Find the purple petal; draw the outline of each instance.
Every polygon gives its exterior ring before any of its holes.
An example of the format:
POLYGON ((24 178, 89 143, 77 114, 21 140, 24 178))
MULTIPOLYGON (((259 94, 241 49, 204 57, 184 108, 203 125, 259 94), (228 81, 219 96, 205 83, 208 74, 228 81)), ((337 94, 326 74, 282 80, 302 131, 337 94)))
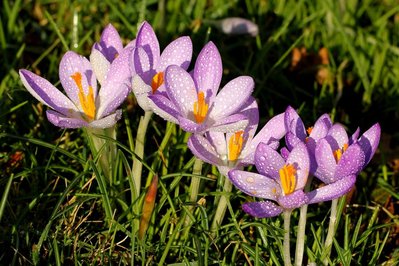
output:
POLYGON ((324 114, 317 120, 309 136, 310 137, 316 141, 322 138, 324 138, 327 134, 332 125, 332 123, 330 118, 328 114, 324 114))
POLYGON ((148 96, 150 100, 149 102, 149 106, 151 110, 152 110, 158 115, 164 119, 173 123, 178 124, 178 120, 177 119, 179 115, 179 113, 176 108, 176 107, 168 98, 161 94, 154 94, 148 96))
POLYGON ((281 148, 280 153, 282 157, 285 161, 287 160, 290 153, 290 152, 286 147, 282 147, 284 148, 281 148))
POLYGON ((279 197, 278 202, 282 208, 287 209, 293 209, 298 208, 305 204, 307 204, 308 200, 308 199, 305 193, 301 190, 297 190, 292 193, 288 195, 279 197))
POLYGON ((278 206, 272 202, 268 201, 263 201, 261 202, 249 202, 245 203, 242 205, 242 209, 248 214, 257 218, 268 218, 276 216, 280 214, 283 210, 280 206, 278 206))
POLYGON ((178 115, 177 119, 180 126, 184 131, 192 133, 201 134, 208 130, 207 129, 205 126, 205 125, 198 124, 189 119, 186 118, 180 115, 178 115))
POLYGON ((79 128, 83 127, 88 126, 87 122, 81 118, 76 118, 68 117, 64 116, 64 115, 52 110, 47 110, 46 113, 47 117, 50 122, 56 126, 63 128, 79 128))
POLYGON ((103 83, 106 77, 111 64, 101 52, 95 49, 92 49, 92 51, 90 55, 90 62, 95 75, 100 84, 104 84, 103 83))
POLYGON ((243 130, 247 127, 248 123, 247 117, 245 115, 241 114, 234 114, 222 119, 220 119, 213 124, 212 123, 204 125, 205 127, 200 126, 202 131, 203 131, 207 129, 219 132, 232 133, 243 130))
POLYGON ((191 61, 192 55, 192 51, 193 49, 191 40, 188 36, 184 36, 175 40, 168 45, 163 51, 160 58, 160 64, 156 68, 157 72, 165 71, 166 67, 170 65, 177 65, 181 67, 186 70, 189 66, 191 61))
POLYGON ((365 154, 361 147, 356 143, 348 147, 348 149, 344 152, 337 165, 336 170, 334 175, 334 179, 337 180, 349 175, 355 175, 359 174, 362 169, 364 168, 365 164, 365 154))
MULTIPOLYGON (((291 132, 299 138, 300 140, 304 141, 307 135, 305 129, 304 125, 301 119, 295 110, 290 106, 288 106, 285 112, 285 125, 287 132, 291 132)), ((296 146, 289 143, 287 143, 288 150, 292 150, 293 146, 296 146)))
POLYGON ((64 55, 61 60, 59 67, 59 77, 63 87, 65 90, 68 96, 76 105, 80 106, 79 95, 79 89, 76 83, 71 76, 79 72, 82 76, 82 87, 85 95, 89 94, 89 86, 91 86, 94 94, 94 98, 96 98, 97 92, 97 81, 91 66, 90 62, 84 57, 72 51, 67 51, 64 55))
POLYGON ((251 144, 251 149, 255 150, 257 146, 260 142, 266 143, 267 144, 274 149, 277 149, 279 145, 279 141, 283 138, 286 133, 285 127, 284 124, 284 113, 282 113, 277 115, 270 119, 262 129, 256 135, 253 140, 251 144))
POLYGON ((160 54, 160 49, 158 40, 156 35, 153 29, 149 23, 145 21, 141 26, 137 34, 136 41, 136 47, 143 47, 143 48, 148 55, 149 56, 151 68, 153 68, 159 64, 160 54))
POLYGON ((356 142, 358 139, 360 132, 360 128, 358 127, 354 133, 352 135, 349 140, 349 145, 350 145, 356 142))
POLYGON ((276 181, 271 178, 259 174, 238 170, 231 170, 228 174, 230 180, 238 189, 251 196, 257 197, 274 200, 277 200, 278 196, 281 195, 281 190, 280 186, 276 181))
POLYGON ((376 123, 361 136, 357 143, 360 145, 365 154, 365 165, 367 165, 370 161, 374 154, 379 144, 381 132, 380 124, 376 123))
POLYGON ((219 92, 214 100, 214 107, 211 114, 212 115, 212 119, 217 120, 224 117, 228 116, 236 112, 243 107, 252 93, 254 86, 254 82, 252 78, 247 76, 241 76, 232 80, 223 87, 219 92))
POLYGON ((258 126, 259 120, 259 114, 258 105, 255 99, 251 95, 243 106, 247 106, 239 113, 245 115, 248 119, 248 126, 246 127, 244 132, 248 134, 248 141, 252 141, 254 135, 258 126))
POLYGON ((285 136, 285 141, 289 150, 292 150, 298 143, 302 143, 304 140, 301 139, 297 137, 298 136, 293 133, 294 132, 288 131, 285 136))
POLYGON ((332 146, 332 149, 335 150, 341 148, 346 144, 348 144, 349 139, 345 129, 341 124, 334 124, 330 129, 328 133, 328 137, 326 137, 329 141, 332 146), (331 137, 337 142, 338 146, 339 147, 336 147, 332 144, 334 143, 330 141, 331 138, 329 137, 331 137))
POLYGON ((109 128, 115 125, 118 120, 120 120, 120 119, 122 115, 122 110, 118 109, 120 110, 116 110, 114 113, 107 116, 101 119, 95 120, 89 124, 89 127, 96 128, 109 128))
POLYGON ((356 176, 355 175, 351 175, 343 178, 335 182, 317 189, 309 192, 307 194, 307 198, 309 199, 308 204, 311 204, 330 200, 335 199, 347 193, 351 190, 354 185, 356 180, 356 176))
POLYGON ((189 74, 182 68, 178 66, 172 65, 167 68, 165 72, 165 82, 166 90, 170 99, 178 109, 180 111, 181 115, 187 118, 194 119, 193 114, 194 103, 199 100, 196 92, 194 82, 189 74))
POLYGON ((215 97, 219 88, 222 76, 222 70, 223 72, 221 57, 219 52, 216 46, 212 42, 208 42, 203 48, 197 58, 194 69, 193 75, 196 86, 198 90, 206 92, 206 94, 211 100, 215 97))
POLYGON ((148 55, 142 47, 137 47, 133 49, 132 54, 132 60, 129 60, 129 65, 132 76, 135 73, 139 74, 146 84, 151 85, 152 79, 155 74, 156 74, 155 70, 151 68, 149 56, 148 55))
POLYGON ((255 153, 255 164, 257 169, 260 174, 270 177, 276 180, 279 180, 279 170, 284 166, 285 162, 278 152, 276 151, 266 144, 261 142, 257 147, 255 153))
POLYGON ((132 81, 132 90, 140 107, 145 111, 152 111, 151 107, 149 103, 149 95, 152 91, 151 86, 147 85, 141 78, 141 77, 137 74, 133 76, 132 81))
POLYGON ((293 149, 290 153, 287 159, 286 164, 291 164, 295 166, 296 170, 296 179, 297 177, 296 183, 295 190, 303 189, 306 184, 309 175, 310 161, 307 148, 305 144, 303 143, 298 143, 293 149))
POLYGON ((322 181, 327 184, 331 183, 335 181, 335 179, 334 175, 336 170, 337 164, 333 154, 333 150, 332 150, 331 146, 326 139, 322 139, 317 143, 315 151, 315 156, 317 164, 317 169, 315 173, 314 174, 316 177, 322 181))
POLYGON ((101 36, 99 45, 100 45, 102 49, 101 51, 105 56, 109 62, 112 62, 116 57, 122 50, 123 49, 123 45, 120 36, 118 32, 112 25, 113 24, 108 24, 104 30, 103 31, 101 36))
MULTIPOLYGON (((113 88, 114 90, 113 94, 107 93, 104 94, 103 97, 96 99, 101 101, 96 105, 99 106, 96 118, 99 119, 103 118, 109 115, 115 111, 124 101, 129 93, 131 89, 130 84, 126 82, 117 84, 119 83, 114 84, 113 88), (104 97, 108 96, 108 98, 104 97)), ((108 88, 112 86, 110 83, 108 88)))
POLYGON ((26 88, 36 99, 57 111, 67 116, 71 110, 78 111, 78 110, 72 101, 62 93, 47 80, 25 69, 22 69, 18 71, 22 82, 26 88))
POLYGON ((191 136, 190 137, 187 143, 188 146, 194 155, 204 161, 210 164, 217 165, 215 166, 223 165, 223 162, 219 157, 217 153, 212 145, 207 139, 200 135, 196 134, 195 134, 191 136))
POLYGON ((248 34, 254 37, 258 36, 259 30, 257 24, 256 24, 249 20, 238 17, 230 17, 232 18, 227 18, 217 21, 215 21, 215 25, 224 33, 233 35, 238 34, 248 34))

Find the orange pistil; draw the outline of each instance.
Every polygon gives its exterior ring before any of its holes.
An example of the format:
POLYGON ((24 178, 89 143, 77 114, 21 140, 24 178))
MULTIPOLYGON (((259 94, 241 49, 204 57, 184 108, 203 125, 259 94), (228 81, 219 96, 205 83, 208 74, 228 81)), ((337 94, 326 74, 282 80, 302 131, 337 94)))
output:
POLYGON ((236 132, 231 136, 229 140, 228 153, 228 160, 231 161, 236 161, 241 153, 244 139, 243 138, 243 131, 240 131, 236 132))
POLYGON ((154 76, 152 79, 151 88, 152 86, 152 93, 154 94, 159 87, 163 84, 164 80, 164 73, 162 72, 160 72, 155 75, 154 76))
POLYGON ((341 158, 343 154, 347 149, 348 148, 348 144, 347 143, 343 145, 343 147, 338 149, 334 151, 333 152, 334 157, 337 163, 338 163, 341 158))
POLYGON ((80 72, 75 72, 71 77, 75 82, 79 90, 79 95, 78 93, 80 103, 83 110, 86 116, 90 121, 94 119, 96 110, 95 102, 94 98, 94 94, 92 86, 89 86, 89 90, 88 95, 85 95, 84 92, 82 84, 82 76, 80 72))
POLYGON ((294 165, 289 164, 285 164, 279 171, 280 178, 281 182, 281 185, 285 195, 292 194, 290 193, 294 192, 296 184, 296 170, 294 166, 294 165))
POLYGON ((201 123, 205 120, 208 110, 208 105, 205 100, 205 97, 204 92, 200 91, 198 94, 198 100, 196 103, 195 101, 193 107, 193 111, 194 117, 196 122, 200 124, 201 123))

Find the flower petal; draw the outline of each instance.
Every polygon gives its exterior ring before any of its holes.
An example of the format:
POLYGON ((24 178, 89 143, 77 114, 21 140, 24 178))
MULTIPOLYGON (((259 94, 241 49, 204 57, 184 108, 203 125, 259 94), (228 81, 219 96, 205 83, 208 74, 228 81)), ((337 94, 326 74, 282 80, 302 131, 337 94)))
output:
POLYGON ((259 174, 238 170, 231 170, 228 174, 230 180, 238 189, 251 196, 257 197, 274 200, 277 200, 278 196, 281 195, 281 190, 280 186, 276 181, 271 178, 259 174))
POLYGON ((354 175, 350 175, 330 184, 309 192, 305 194, 307 194, 307 198, 309 199, 308 204, 311 204, 320 202, 327 201, 338 198, 343 195, 347 193, 351 190, 354 185, 356 180, 356 176, 354 175))
POLYGON ((255 153, 255 164, 257 169, 260 174, 270 177, 276 180, 279 180, 279 170, 284 166, 285 162, 279 153, 266 144, 262 142, 257 146, 255 153))
POLYGON ((74 103, 47 80, 25 69, 21 69, 19 72, 20 77, 23 84, 26 88, 36 99, 57 111, 58 112, 67 116, 71 110, 78 111, 74 103))
POLYGON ((332 150, 331 146, 326 139, 320 139, 316 146, 315 152, 315 156, 317 164, 317 169, 314 175, 319 179, 325 183, 328 184, 333 182, 336 181, 334 175, 336 170, 337 164, 333 154, 333 150, 332 150))
POLYGON ((328 114, 323 114, 315 123, 313 128, 309 136, 310 137, 316 141, 320 139, 325 137, 327 134, 332 125, 331 119, 330 118, 328 114))
MULTIPOLYGON (((115 111, 124 101, 129 93, 131 89, 131 85, 129 83, 125 82, 126 83, 115 83, 113 87, 114 91, 113 95, 108 94, 104 94, 102 98, 99 98, 103 101, 99 103, 96 105, 99 106, 97 115, 97 119, 100 119, 105 117, 109 115, 115 111), (109 96, 106 99, 105 96, 109 96)), ((109 84, 107 88, 111 87, 111 83, 107 83, 109 84)))
MULTIPOLYGON (((288 106, 285 112, 285 125, 287 132, 291 132, 295 135, 301 140, 304 141, 307 135, 305 129, 304 125, 301 119, 295 109, 290 106, 288 106)), ((291 144, 287 140, 287 146, 289 150, 292 150, 296 143, 291 144)))
POLYGON ((109 69, 111 64, 107 59, 101 52, 96 49, 92 49, 92 51, 90 55, 90 62, 95 75, 100 84, 104 84, 103 83, 106 78, 109 69))
POLYGON ((86 96, 89 92, 89 86, 91 86, 93 90, 94 98, 96 98, 97 92, 97 81, 91 66, 90 62, 84 57, 72 51, 67 51, 64 55, 61 60, 59 67, 59 77, 63 87, 69 98, 78 106, 80 106, 79 95, 79 88, 76 83, 72 77, 75 73, 80 73, 82 76, 81 82, 84 93, 86 96))
POLYGON ((222 160, 227 161, 227 145, 226 137, 225 133, 221 132, 209 131, 205 133, 205 137, 215 149, 216 152, 222 160))
POLYGON ((283 210, 281 207, 269 201, 262 201, 260 202, 249 202, 245 203, 242 205, 242 209, 248 214, 257 218, 268 218, 276 216, 280 214, 283 210))
POLYGON ((164 119, 168 121, 172 122, 176 124, 180 124, 179 123, 177 119, 179 115, 179 113, 175 105, 166 97, 162 94, 154 94, 148 96, 150 100, 149 102, 149 106, 151 110, 152 110, 158 115, 164 119))
POLYGON ((100 45, 102 49, 101 51, 110 63, 111 63, 122 50, 123 49, 123 45, 120 36, 118 32, 113 26, 112 24, 108 24, 103 31, 101 36, 99 45, 100 45))
POLYGON ((132 52, 132 60, 129 60, 129 65, 132 76, 135 73, 139 74, 140 76, 146 84, 151 85, 152 79, 156 72, 154 68, 153 70, 150 64, 150 60, 148 55, 142 47, 135 47, 132 52))
POLYGON ((243 130, 247 127, 248 123, 247 117, 245 115, 238 113, 240 114, 234 114, 222 119, 219 119, 216 123, 212 124, 208 127, 207 128, 208 125, 201 126, 200 131, 210 130, 219 132, 232 133, 243 130))
POLYGON ((191 61, 192 55, 192 51, 193 49, 191 40, 189 36, 184 36, 175 40, 168 45, 163 51, 160 58, 160 63, 156 68, 157 72, 165 71, 166 67, 170 65, 177 65, 181 67, 186 70, 189 66, 191 61))
POLYGON ((186 118, 180 115, 178 115, 177 119, 180 126, 184 131, 192 133, 201 134, 205 132, 208 128, 205 127, 205 125, 198 124, 189 119, 186 118))
POLYGON ((145 111, 152 111, 151 107, 149 103, 149 94, 152 90, 151 86, 147 85, 138 74, 137 76, 137 74, 133 76, 132 81, 132 90, 140 107, 145 111))
POLYGON ((191 135, 187 143, 188 146, 194 155, 204 161, 210 164, 217 165, 215 166, 223 165, 223 162, 219 157, 213 146, 207 139, 202 136, 197 134, 192 134, 194 135, 191 135))
POLYGON ((103 118, 96 120, 95 120, 89 124, 89 127, 96 128, 108 128, 114 126, 119 119, 120 121, 120 119, 122 115, 122 110, 120 109, 118 110, 117 110, 113 113, 103 118))
POLYGON ((76 118, 68 117, 62 114, 52 110, 47 110, 46 113, 47 117, 50 122, 56 126, 63 128, 79 128, 87 126, 88 124, 86 121, 80 118, 76 118))
POLYGON ((143 47, 145 51, 148 55, 149 56, 151 68, 155 68, 159 63, 160 55, 160 49, 158 40, 156 35, 151 25, 147 22, 145 20, 138 31, 136 39, 136 47, 143 47))
POLYGON ((296 170, 296 179, 297 177, 296 183, 295 190, 302 190, 306 184, 309 175, 310 161, 307 148, 305 144, 301 142, 300 142, 293 148, 289 155, 287 159, 286 164, 292 164, 295 166, 296 170))
POLYGON ((215 24, 223 33, 232 35, 239 34, 248 34, 254 37, 258 36, 259 30, 257 24, 256 24, 249 20, 243 18, 237 17, 230 17, 221 20, 215 21, 215 24))
POLYGON ((165 72, 165 82, 166 90, 170 99, 178 109, 180 111, 181 115, 187 118, 193 119, 193 107, 198 98, 195 88, 194 82, 189 74, 182 68, 176 65, 172 65, 167 68, 165 72))
POLYGON ((328 133, 328 137, 326 137, 332 147, 333 150, 340 149, 346 144, 348 144, 349 140, 348 136, 344 127, 340 124, 334 124, 330 129, 328 133), (331 137, 335 140, 338 145, 336 148, 334 142, 331 142, 331 137))
POLYGON ((376 123, 362 135, 358 141, 358 142, 365 154, 365 165, 369 163, 373 156, 379 144, 381 132, 381 128, 379 124, 377 123, 376 123))
POLYGON ((214 107, 210 115, 215 120, 228 116, 236 112, 243 107, 247 100, 253 92, 254 82, 252 78, 248 76, 241 76, 232 80, 225 85, 219 92, 214 100, 214 107))
POLYGON ((365 158, 366 154, 358 143, 355 143, 348 147, 348 148, 342 155, 337 165, 336 170, 334 175, 334 179, 337 180, 349 175, 355 175, 359 174, 366 164, 366 162, 365 158))
POLYGON ((278 202, 282 208, 287 209, 293 209, 298 208, 307 203, 308 199, 305 193, 301 190, 297 190, 292 193, 288 195, 279 197, 278 202))
POLYGON ((220 54, 217 48, 210 40, 203 48, 199 54, 196 61, 193 73, 194 80, 196 85, 196 88, 201 91, 206 92, 207 98, 210 99, 211 104, 212 100, 216 95, 220 85, 223 70, 222 66, 222 62, 220 54))

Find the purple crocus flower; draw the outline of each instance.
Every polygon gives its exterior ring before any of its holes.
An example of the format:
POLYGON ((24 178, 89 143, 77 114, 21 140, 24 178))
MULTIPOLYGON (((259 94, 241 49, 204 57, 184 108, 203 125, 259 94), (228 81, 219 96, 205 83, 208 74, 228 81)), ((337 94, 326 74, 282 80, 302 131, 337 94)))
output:
POLYGON ((203 47, 199 55, 195 64, 192 76, 179 66, 174 65, 167 67, 165 74, 165 87, 167 95, 159 94, 154 94, 150 96, 154 112, 167 120, 178 124, 186 131, 199 134, 208 131, 228 132, 232 133, 244 129, 249 122, 244 115, 238 113, 244 106, 253 91, 254 83, 253 79, 248 76, 241 76, 234 79, 229 82, 218 92, 222 76, 222 64, 219 52, 215 45, 211 41, 203 47))
POLYGON ((255 154, 255 164, 259 174, 238 170, 233 170, 229 171, 228 176, 234 185, 245 193, 251 196, 267 199, 267 201, 245 203, 242 207, 245 212, 253 216, 260 218, 272 217, 280 214, 282 211, 297 208, 307 203, 308 199, 303 191, 303 189, 307 181, 310 164, 307 147, 300 141, 292 150, 289 154, 286 160, 275 150, 265 143, 260 143, 257 148, 255 154))
POLYGON ((256 147, 260 142, 264 142, 276 150, 280 139, 285 135, 284 120, 284 114, 280 114, 272 118, 261 130, 256 136, 254 136, 258 125, 259 118, 258 107, 254 98, 250 97, 247 107, 240 113, 245 115, 248 119, 248 126, 243 130, 232 133, 212 132, 207 132, 203 135, 198 134, 194 134, 189 138, 188 145, 193 154, 204 161, 217 166, 220 172, 225 176, 229 170, 251 164, 254 164, 254 155, 256 147))
POLYGON ((295 110, 295 109, 290 106, 288 106, 285 112, 285 117, 284 117, 287 133, 285 138, 288 151, 283 149, 283 154, 288 154, 291 149, 299 142, 305 143, 307 147, 309 152, 310 162, 310 173, 314 174, 317 169, 317 164, 314 153, 315 153, 316 143, 327 135, 329 129, 331 128, 332 124, 331 120, 328 114, 324 114, 315 122, 314 126, 310 127, 306 129, 303 122, 295 110))
POLYGON ((136 46, 132 54, 133 59, 130 60, 132 75, 132 89, 141 108, 146 111, 151 111, 152 109, 149 105, 148 96, 157 92, 165 92, 164 77, 166 68, 170 65, 175 65, 179 66, 185 70, 189 67, 192 55, 192 44, 191 39, 187 36, 180 37, 172 42, 160 54, 160 46, 156 35, 153 29, 149 23, 144 22, 141 26, 137 34, 135 46, 136 46))
POLYGON ((110 67, 107 77, 103 82, 101 90, 98 91, 96 76, 89 61, 84 57, 79 55, 69 50, 62 58, 59 69, 59 75, 61 83, 66 92, 67 96, 61 92, 47 80, 25 69, 21 69, 19 72, 22 82, 29 92, 38 100, 52 109, 46 112, 48 120, 55 125, 64 128, 77 128, 81 127, 102 128, 112 127, 121 116, 121 110, 116 110, 126 97, 130 89, 129 77, 130 73, 128 65, 129 51, 124 52, 113 61, 110 67))
POLYGON ((381 130, 380 126, 377 122, 359 138, 359 129, 349 138, 343 126, 339 124, 334 124, 330 129, 326 137, 320 140, 316 146, 315 153, 318 166, 315 176, 327 185, 308 193, 309 203, 314 203, 331 200, 339 197, 350 191, 356 181, 356 177, 370 161, 374 154, 379 144, 381 130))

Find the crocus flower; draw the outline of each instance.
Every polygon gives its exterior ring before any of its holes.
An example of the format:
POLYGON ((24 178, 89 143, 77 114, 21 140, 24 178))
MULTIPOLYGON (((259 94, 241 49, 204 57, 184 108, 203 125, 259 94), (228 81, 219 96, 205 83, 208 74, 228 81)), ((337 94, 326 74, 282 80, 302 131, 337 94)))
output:
POLYGON ((287 132, 285 138, 288 151, 282 150, 283 154, 288 154, 291 149, 299 142, 305 143, 307 147, 309 152, 310 162, 310 172, 313 174, 317 169, 317 163, 314 155, 315 151, 316 143, 327 135, 329 129, 331 128, 332 124, 331 120, 328 114, 324 114, 315 122, 314 126, 310 127, 306 129, 303 122, 295 110, 295 109, 290 106, 288 106, 286 110, 284 119, 287 132))
POLYGON ((239 189, 250 196, 258 197, 266 199, 266 201, 244 203, 242 207, 245 212, 253 216, 260 218, 272 217, 280 214, 282 211, 297 208, 307 203, 308 199, 303 190, 308 178, 309 170, 309 158, 306 146, 300 141, 292 150, 289 154, 286 160, 275 150, 265 143, 260 143, 257 148, 255 154, 255 164, 259 174, 255 173, 238 170, 233 170, 229 171, 228 175, 233 184, 239 189))
POLYGON ((313 203, 335 199, 347 193, 353 186, 356 180, 356 177, 365 166, 369 163, 375 152, 379 143, 381 129, 377 122, 358 139, 359 129, 349 138, 343 126, 339 124, 334 124, 330 129, 326 137, 320 140, 316 146, 315 153, 318 166, 315 176, 327 185, 308 193, 309 203, 313 203))
POLYGON ((247 107, 241 113, 248 117, 248 126, 243 130, 232 133, 212 132, 207 132, 203 135, 198 134, 194 134, 189 138, 188 145, 193 154, 204 161, 217 166, 220 172, 225 176, 229 170, 251 164, 254 164, 254 156, 257 145, 261 142, 265 143, 274 149, 277 149, 280 139, 285 135, 284 120, 284 114, 280 114, 272 118, 261 130, 256 136, 254 136, 258 125, 259 116, 257 103, 253 97, 250 97, 247 107))
POLYGON ((77 128, 81 127, 106 128, 113 126, 121 116, 121 110, 116 110, 126 97, 130 89, 129 76, 130 72, 127 62, 129 55, 128 51, 114 60, 110 67, 106 80, 104 80, 102 88, 98 92, 96 76, 89 61, 84 57, 77 54, 69 50, 62 58, 59 68, 59 75, 61 83, 66 92, 67 96, 61 92, 47 80, 25 69, 21 69, 19 72, 22 82, 29 92, 38 100, 52 109, 46 112, 48 120, 55 125, 64 128, 77 128))
POLYGON ((132 73, 132 89, 141 108, 146 111, 150 111, 152 110, 148 102, 148 96, 157 92, 164 92, 164 73, 168 65, 177 65, 186 70, 189 67, 192 55, 192 44, 191 39, 187 36, 180 37, 172 42, 160 54, 160 46, 156 35, 149 23, 144 22, 141 26, 137 34, 136 39, 135 48, 132 54, 132 59, 130 62, 132 73))
POLYGON ((234 79, 229 82, 218 92, 222 76, 222 64, 219 52, 215 45, 211 41, 203 47, 199 55, 195 64, 192 76, 179 66, 174 65, 167 67, 165 74, 165 87, 167 95, 159 94, 150 95, 154 112, 167 120, 178 124, 186 131, 199 134, 208 131, 230 132, 231 133, 244 129, 248 123, 246 117, 242 114, 237 113, 242 109, 253 91, 254 83, 253 79, 248 76, 241 76, 234 79))

